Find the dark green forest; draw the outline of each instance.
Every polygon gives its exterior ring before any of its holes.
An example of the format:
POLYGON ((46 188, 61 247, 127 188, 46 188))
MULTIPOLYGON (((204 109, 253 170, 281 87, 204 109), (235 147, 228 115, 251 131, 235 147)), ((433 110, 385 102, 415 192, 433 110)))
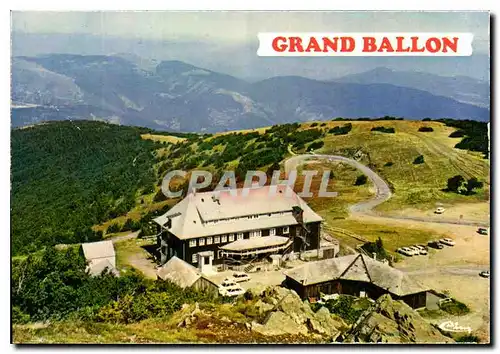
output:
POLYGON ((140 134, 147 130, 140 128, 112 125, 107 123, 90 121, 64 121, 44 124, 33 127, 13 130, 11 137, 11 239, 13 255, 36 251, 46 245, 97 240, 101 238, 100 234, 92 232, 90 227, 108 219, 126 213, 135 203, 136 194, 140 189, 153 187, 158 180, 153 167, 156 161, 155 153, 158 143, 140 138, 140 134))

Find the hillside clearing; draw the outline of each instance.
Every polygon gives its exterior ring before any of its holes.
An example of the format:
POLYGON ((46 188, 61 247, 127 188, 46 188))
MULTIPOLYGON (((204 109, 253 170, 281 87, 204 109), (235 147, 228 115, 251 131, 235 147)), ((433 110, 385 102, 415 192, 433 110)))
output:
POLYGON ((187 139, 185 138, 175 136, 167 135, 144 134, 143 135, 142 133, 141 138, 147 140, 152 140, 158 142, 166 142, 175 144, 175 143, 184 141, 187 139))

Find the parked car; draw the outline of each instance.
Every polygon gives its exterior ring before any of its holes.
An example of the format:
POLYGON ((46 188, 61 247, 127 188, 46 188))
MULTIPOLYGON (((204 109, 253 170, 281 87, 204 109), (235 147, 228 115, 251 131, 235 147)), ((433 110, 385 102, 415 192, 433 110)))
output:
POLYGON ((406 256, 408 256, 410 257, 414 255, 414 252, 407 247, 402 247, 398 249, 397 248, 397 252, 406 256))
POLYGON ((440 207, 436 208, 436 209, 434 213, 437 214, 442 214, 446 211, 445 210, 443 207, 440 207))
POLYGON ((428 241, 428 246, 436 249, 442 249, 445 247, 438 241, 430 241, 429 243, 428 241))
POLYGON ((219 288, 220 287, 227 288, 238 286, 240 286, 233 280, 235 279, 227 278, 220 284, 219 288))
POLYGON ((422 255, 426 255, 428 254, 427 247, 423 245, 417 244, 419 245, 415 245, 415 247, 419 249, 419 254, 422 255))
POLYGON ((485 270, 487 271, 483 271, 479 273, 480 276, 485 278, 489 278, 490 277, 490 273, 489 270, 485 270))
POLYGON ((439 242, 446 245, 450 246, 454 246, 455 244, 455 243, 452 239, 448 238, 442 238, 444 239, 440 239, 439 242))
POLYGON ((320 304, 324 304, 326 303, 330 300, 336 300, 341 295, 337 294, 325 294, 321 296, 320 300, 319 300, 316 302, 320 304))
POLYGON ((420 253, 420 249, 415 246, 411 246, 407 247, 413 254, 414 255, 419 255, 420 253))
POLYGON ((482 235, 488 235, 488 230, 489 229, 485 228, 479 227, 481 228, 478 228, 477 232, 482 235))
POLYGON ((223 296, 233 297, 236 296, 243 295, 245 292, 245 290, 239 286, 237 285, 238 286, 228 287, 220 287, 219 290, 219 294, 223 296))
POLYGON ((233 272, 233 277, 234 281, 238 283, 241 282, 249 281, 251 279, 249 275, 243 272, 235 272, 234 274, 233 272))

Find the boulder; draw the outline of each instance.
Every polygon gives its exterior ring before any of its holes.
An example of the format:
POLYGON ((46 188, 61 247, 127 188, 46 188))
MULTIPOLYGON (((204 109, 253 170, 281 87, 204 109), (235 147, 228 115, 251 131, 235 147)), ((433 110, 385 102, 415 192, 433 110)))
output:
POLYGON ((193 305, 195 306, 191 305, 184 304, 181 309, 179 315, 180 318, 177 326, 180 327, 187 327, 191 325, 201 313, 198 302, 193 305))
POLYGON ((251 330, 266 336, 272 336, 289 334, 290 335, 306 335, 308 332, 308 328, 304 325, 299 325, 289 316, 281 311, 276 311, 271 313, 264 324, 259 324, 255 322, 252 322, 251 330))
POLYGON ((322 308, 316 313, 311 309, 310 304, 306 301, 302 301, 295 291, 279 287, 269 287, 264 293, 264 301, 258 300, 254 305, 259 309, 259 313, 269 313, 265 321, 261 324, 253 322, 251 329, 265 335, 296 334, 305 334, 326 336, 330 338, 335 338, 341 333, 339 329, 347 327, 343 321, 339 318, 330 314, 327 308, 322 308))
POLYGON ((260 299, 254 304, 254 307, 258 310, 259 314, 263 314, 273 310, 274 307, 275 306, 264 302, 260 299))
POLYGON ((455 342, 450 338, 445 336, 425 320, 415 311, 403 301, 395 301, 387 294, 380 297, 376 302, 372 310, 359 320, 348 333, 345 340, 347 342, 372 342, 395 343, 448 343, 455 342))
POLYGON ((268 287, 262 284, 259 284, 247 290, 244 296, 245 296, 246 299, 251 300, 262 297, 267 288, 268 287))
POLYGON ((336 315, 331 315, 327 307, 322 307, 314 314, 314 318, 321 324, 321 326, 325 329, 327 334, 331 335, 340 333, 340 330, 347 328, 348 326, 342 319, 336 315))
POLYGON ((293 319, 296 323, 301 324, 305 324, 308 320, 314 318, 314 313, 309 305, 304 304, 300 298, 296 293, 290 293, 283 297, 277 306, 277 309, 282 311, 293 319))

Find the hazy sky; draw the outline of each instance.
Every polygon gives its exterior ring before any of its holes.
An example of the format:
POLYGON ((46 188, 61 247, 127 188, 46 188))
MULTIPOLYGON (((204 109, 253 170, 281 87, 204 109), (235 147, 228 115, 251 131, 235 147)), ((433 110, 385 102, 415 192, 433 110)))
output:
POLYGON ((131 38, 154 39, 213 39, 229 41, 239 41, 256 40, 258 31, 316 31, 349 32, 393 31, 426 32, 434 31, 443 32, 472 32, 478 41, 487 41, 489 37, 489 14, 485 12, 401 12, 397 13, 391 12, 12 12, 12 27, 14 31, 33 33, 83 33, 131 38))

